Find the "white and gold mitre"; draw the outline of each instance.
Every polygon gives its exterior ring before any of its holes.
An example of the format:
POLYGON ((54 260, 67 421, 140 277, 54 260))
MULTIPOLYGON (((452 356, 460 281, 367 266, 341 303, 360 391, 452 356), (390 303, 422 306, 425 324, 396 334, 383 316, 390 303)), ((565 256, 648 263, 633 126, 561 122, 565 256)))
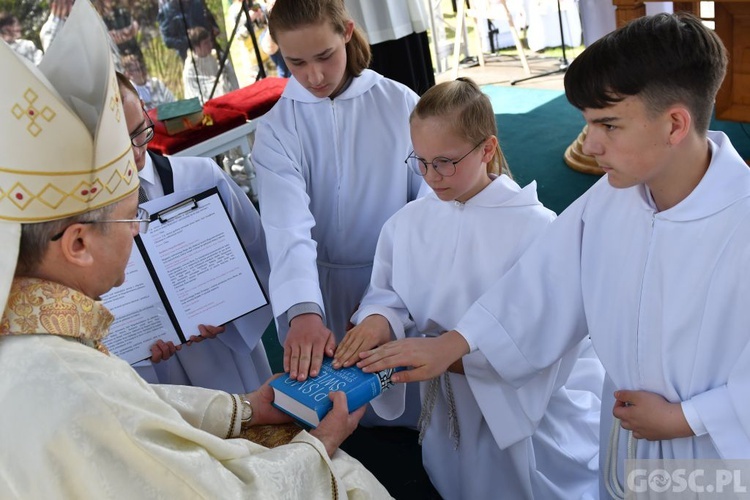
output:
POLYGON ((30 223, 54 220, 86 212, 115 202, 137 189, 139 182, 122 106, 106 29, 89 1, 76 2, 65 24, 56 37, 38 68, 28 63, 6 44, 0 41, 0 66, 3 76, 0 80, 0 122, 2 126, 0 137, 0 220, 30 223))

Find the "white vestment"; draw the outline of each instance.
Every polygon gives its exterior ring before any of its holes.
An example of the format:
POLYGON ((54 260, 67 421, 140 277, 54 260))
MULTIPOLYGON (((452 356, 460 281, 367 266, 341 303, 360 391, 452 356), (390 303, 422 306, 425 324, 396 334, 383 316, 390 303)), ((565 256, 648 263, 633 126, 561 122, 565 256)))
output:
MULTIPOLYGON (((184 346, 168 360, 153 365, 150 361, 140 362, 135 368, 148 382, 199 386, 235 393, 245 393, 256 389, 271 376, 271 370, 261 339, 272 318, 270 306, 266 306, 225 325, 225 332, 212 339, 184 346)), ((198 189, 207 189, 216 186, 248 254, 262 286, 267 290, 269 269, 264 237, 258 213, 243 190, 211 159, 195 157, 174 157, 169 157, 174 179, 174 192, 198 189)), ((139 175, 143 187, 150 199, 158 198, 165 193, 150 156, 146 154, 146 163, 139 175)), ((186 332, 187 336, 200 333, 186 332)))
POLYGON ((413 33, 420 33, 426 31, 429 27, 429 13, 425 2, 418 0, 384 0, 377 2, 362 0, 344 0, 347 10, 355 21, 358 27, 366 34, 368 42, 372 45, 402 38, 413 33))
MULTIPOLYGON (((473 305, 457 326, 472 348, 484 355, 504 379, 518 386, 555 361, 588 334, 613 386, 603 394, 601 457, 606 455, 614 389, 641 390, 657 393, 672 402, 681 402, 683 413, 697 436, 659 441, 637 440, 638 458, 750 458, 750 334, 750 308, 747 303, 750 292, 750 171, 723 133, 709 132, 712 160, 700 183, 684 200, 668 210, 657 211, 649 191, 642 184, 628 189, 614 189, 605 177, 569 207, 529 249, 514 268, 473 305)), ((621 467, 627 448, 621 443, 618 449, 621 467)))
MULTIPOLYGON (((518 390, 500 378, 479 351, 463 357, 466 375, 449 373, 457 415, 460 443, 457 450, 450 435, 446 386, 443 380, 423 443, 423 463, 440 494, 446 499, 507 497, 512 498, 567 499, 596 494, 599 397, 588 391, 568 390, 563 386, 581 351, 575 347, 561 362, 541 371, 518 390)), ((504 174, 465 203, 440 201, 433 192, 403 208, 385 224, 378 243, 371 285, 354 319, 357 324, 371 313, 386 316, 396 336, 437 335, 453 328, 470 305, 516 262, 525 249, 554 220, 554 213, 543 207, 536 197, 535 182, 522 189, 504 174)), ((371 404, 382 417, 396 416, 404 407, 403 384, 390 389, 371 404)), ((585 373, 601 386, 602 369, 595 360, 585 373)), ((422 384, 423 398, 429 382, 422 384)))
POLYGON ((324 311, 326 324, 340 341, 344 336, 347 323, 365 292, 370 276, 377 238, 383 224, 392 214, 416 197, 422 184, 422 178, 411 172, 403 162, 411 151, 408 116, 419 98, 413 91, 370 70, 365 70, 360 76, 353 79, 347 89, 334 99, 315 97, 292 77, 276 105, 259 120, 252 157, 258 175, 260 210, 271 264, 270 295, 281 343, 285 340, 288 327, 286 311, 297 303, 314 302, 324 311))
MULTIPOLYGON (((124 362, 71 339, 49 335, 0 336, 0 365, 4 370, 0 382, 0 400, 3 406, 0 429, 0 498, 39 499, 167 498, 182 499, 286 499, 290 498, 331 499, 333 477, 341 498, 390 498, 386 491, 362 465, 339 450, 330 460, 321 441, 302 431, 291 443, 271 450, 244 439, 226 439, 235 397, 222 392, 183 386, 149 386, 124 362)), ((230 435, 238 436, 240 419, 230 435)))
POLYGON ((38 49, 32 40, 18 39, 8 45, 19 54, 27 59, 34 64, 37 65, 41 62, 43 55, 42 50, 38 49))

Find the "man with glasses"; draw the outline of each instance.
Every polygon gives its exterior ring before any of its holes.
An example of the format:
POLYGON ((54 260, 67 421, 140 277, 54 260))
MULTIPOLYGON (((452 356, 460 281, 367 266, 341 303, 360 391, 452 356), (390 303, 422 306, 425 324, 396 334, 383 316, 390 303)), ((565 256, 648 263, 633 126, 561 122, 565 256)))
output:
MULTIPOLYGON (((256 389, 271 376, 271 370, 261 338, 272 319, 271 306, 266 306, 223 326, 201 325, 188 344, 181 346, 159 340, 152 348, 152 359, 135 364, 136 371, 148 382, 198 386, 235 392, 248 392, 256 389)), ((124 75, 117 73, 126 122, 134 151, 136 164, 141 182, 141 199, 152 199, 176 192, 199 189, 206 189, 216 186, 262 284, 267 291, 269 268, 264 236, 258 213, 246 194, 212 159, 196 157, 166 157, 147 150, 147 146, 154 135, 154 125, 145 111, 141 100, 132 84, 124 75)))
MULTIPOLYGON (((77 224, 119 223, 130 223, 132 227, 137 229, 136 233, 145 234, 148 230, 150 219, 150 214, 144 209, 139 207, 136 213, 136 217, 132 219, 113 219, 91 220, 77 220, 77 224)), ((66 226, 63 230, 51 237, 49 241, 56 241, 62 238, 62 237, 69 226, 66 226)))
POLYGON ((104 27, 89 2, 76 2, 65 28, 55 40, 38 72, 0 41, 0 69, 14 78, 0 79, 0 108, 11 111, 1 116, 3 130, 0 139, 0 234, 4 246, 0 256, 0 348, 2 420, 0 427, 0 498, 322 498, 354 495, 359 498, 388 497, 386 490, 359 464, 335 449, 352 432, 363 412, 348 413, 344 394, 335 393, 333 411, 311 433, 300 431, 289 443, 270 450, 238 436, 242 428, 292 420, 270 405, 274 392, 266 385, 252 393, 232 394, 200 388, 148 385, 124 361, 107 353, 102 343, 114 318, 97 298, 123 281, 135 234, 147 229, 145 213, 138 214, 138 179, 104 27))

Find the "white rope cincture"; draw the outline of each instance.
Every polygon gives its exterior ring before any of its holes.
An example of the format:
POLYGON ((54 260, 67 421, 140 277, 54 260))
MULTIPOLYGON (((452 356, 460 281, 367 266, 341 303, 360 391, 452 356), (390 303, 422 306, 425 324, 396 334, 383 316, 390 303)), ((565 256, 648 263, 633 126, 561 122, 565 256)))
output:
POLYGON ((458 449, 460 441, 460 434, 457 411, 451 382, 448 374, 444 373, 428 381, 426 390, 424 394, 420 416, 417 424, 419 431, 419 437, 418 442, 421 446, 425 434, 430 422, 440 388, 440 380, 444 379, 446 388, 446 401, 448 408, 449 430, 448 428, 449 436, 453 438, 454 444, 454 449, 458 449))
POLYGON ((449 436, 453 438, 454 444, 454 449, 457 450, 460 443, 460 429, 458 423, 457 409, 451 383, 449 374, 445 373, 443 376, 445 384, 448 408, 449 428, 449 436))
POLYGON ((420 414, 417 425, 419 432, 418 444, 422 445, 424 435, 430 423, 432 412, 434 408, 439 388, 439 376, 428 381, 426 390, 424 394, 420 414))
MULTIPOLYGON (((613 500, 624 500, 625 494, 624 487, 619 481, 617 474, 619 443, 619 438, 621 426, 621 420, 615 417, 610 432, 609 443, 604 468, 604 480, 607 491, 613 500)), ((633 435, 632 431, 628 431, 627 444, 627 459, 635 459, 637 443, 633 435)))

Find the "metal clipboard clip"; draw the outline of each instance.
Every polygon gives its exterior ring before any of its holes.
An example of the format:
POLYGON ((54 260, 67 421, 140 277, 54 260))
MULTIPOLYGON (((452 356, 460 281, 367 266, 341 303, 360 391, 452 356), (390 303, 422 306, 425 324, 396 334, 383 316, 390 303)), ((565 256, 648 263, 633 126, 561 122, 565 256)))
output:
POLYGON ((163 224, 199 207, 197 200, 193 198, 190 198, 178 204, 161 211, 156 214, 156 218, 163 224))

